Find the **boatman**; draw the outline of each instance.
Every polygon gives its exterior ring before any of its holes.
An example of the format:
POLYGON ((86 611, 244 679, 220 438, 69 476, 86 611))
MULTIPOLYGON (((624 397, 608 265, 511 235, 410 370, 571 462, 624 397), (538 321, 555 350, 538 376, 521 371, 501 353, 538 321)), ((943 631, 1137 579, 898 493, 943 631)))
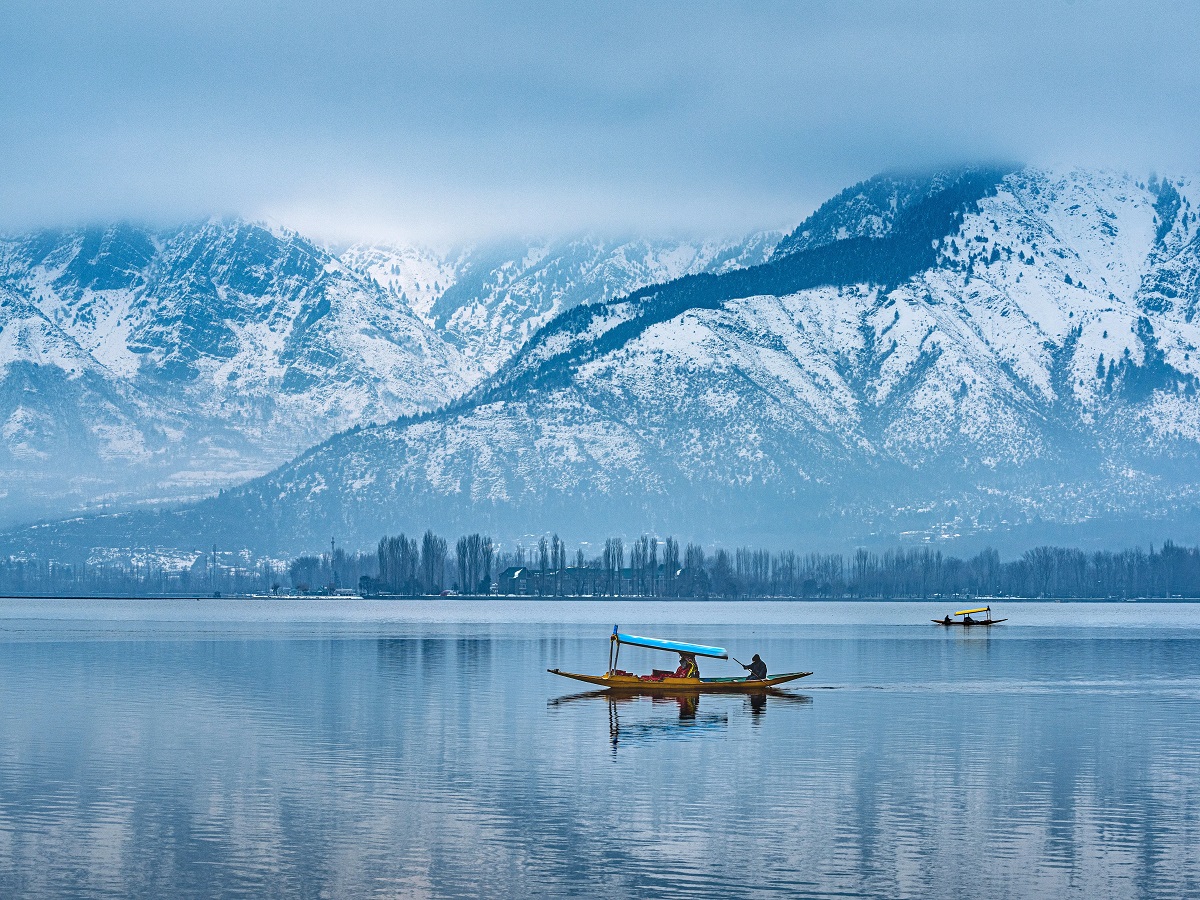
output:
POLYGON ((761 659, 757 653, 752 656, 752 662, 748 665, 743 664, 743 668, 750 673, 749 678, 756 680, 766 680, 768 671, 767 666, 761 659))

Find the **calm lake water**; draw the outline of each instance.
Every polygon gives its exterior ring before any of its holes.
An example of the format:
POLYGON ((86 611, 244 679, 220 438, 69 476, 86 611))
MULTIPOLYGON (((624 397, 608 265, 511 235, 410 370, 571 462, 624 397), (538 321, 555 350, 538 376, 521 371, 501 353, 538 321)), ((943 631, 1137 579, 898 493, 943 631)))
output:
MULTIPOLYGON (((940 629, 927 622, 953 608, 941 604, 169 601, 0 601, 0 897, 448 897, 554 895, 613 897, 1186 897, 1200 892, 1200 606, 1152 604, 1006 604, 997 611, 1013 620, 988 632, 940 629), (814 670, 814 675, 764 700, 708 695, 694 703, 638 698, 614 702, 544 670, 603 671, 613 623, 626 631, 719 644, 744 660, 758 651, 774 671, 814 670)), ((626 647, 621 665, 644 671, 673 661, 666 654, 626 647)), ((704 674, 737 674, 734 663, 702 660, 704 674)))

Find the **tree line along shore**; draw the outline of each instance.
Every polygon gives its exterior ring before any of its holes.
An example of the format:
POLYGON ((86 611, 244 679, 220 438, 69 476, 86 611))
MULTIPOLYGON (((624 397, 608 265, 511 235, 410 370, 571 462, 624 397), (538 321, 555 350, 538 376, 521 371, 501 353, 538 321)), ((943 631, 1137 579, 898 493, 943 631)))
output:
POLYGON ((23 557, 0 558, 0 592, 7 595, 112 596, 313 595, 650 598, 919 599, 975 597, 1094 599, 1200 599, 1200 547, 1185 547, 1168 540, 1158 547, 1097 551, 1042 545, 1006 561, 992 548, 962 558, 931 547, 901 548, 879 552, 860 548, 845 554, 681 545, 675 538, 643 535, 631 541, 614 536, 590 549, 585 544, 571 549, 555 533, 506 548, 479 532, 459 537, 453 545, 430 530, 419 537, 404 534, 382 537, 373 552, 349 552, 331 543, 330 551, 286 560, 253 559, 248 552, 199 551, 182 559, 155 551, 127 551, 112 558, 73 564, 23 557))

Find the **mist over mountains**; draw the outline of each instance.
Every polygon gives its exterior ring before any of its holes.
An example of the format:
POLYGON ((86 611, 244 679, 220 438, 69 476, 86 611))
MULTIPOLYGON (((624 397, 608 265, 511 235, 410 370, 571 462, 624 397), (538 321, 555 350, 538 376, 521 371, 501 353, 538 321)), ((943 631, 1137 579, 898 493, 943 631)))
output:
MULTIPOLYGON (((8 242, 4 251, 5 311, 22 309, 27 357, 6 364, 6 386, 47 365, 73 409, 106 402, 116 423, 160 421, 137 404, 165 401, 188 426, 231 418, 240 440, 271 444, 293 418, 324 438, 349 416, 356 424, 259 479, 182 509, 103 517, 8 533, 10 548, 75 554, 95 546, 226 546, 290 553, 340 542, 362 546, 400 530, 487 531, 502 538, 551 529, 574 540, 635 529, 709 540, 788 544, 958 538, 1003 543, 1006 535, 1105 540, 1133 522, 1191 540, 1197 525, 1200 258, 1194 181, 1087 171, 1058 173, 1018 167, 979 167, 919 176, 880 176, 833 197, 788 236, 714 245, 578 242, 441 256, 409 248, 355 247, 337 259, 298 237, 223 225, 277 244, 271 264, 222 280, 206 273, 235 271, 198 252, 168 251, 187 240, 123 239, 108 281, 74 271, 33 237, 8 242), (108 298, 113 290, 176 301, 122 333, 114 351, 115 326, 79 326, 80 322, 128 321, 108 298), (256 387, 232 417, 221 401, 242 380, 256 387), (226 297, 257 311, 239 331, 226 297), (215 285, 191 300, 190 284, 215 285), (275 381, 261 375, 263 348, 275 381)), ((4 436, 14 461, 40 436, 33 400, 7 400, 4 436)), ((150 454, 173 443, 147 426, 138 431, 150 454)), ((91 432, 96 457, 121 455, 100 439, 117 426, 91 432)), ((5 396, 26 398, 38 392, 8 387, 5 396)))

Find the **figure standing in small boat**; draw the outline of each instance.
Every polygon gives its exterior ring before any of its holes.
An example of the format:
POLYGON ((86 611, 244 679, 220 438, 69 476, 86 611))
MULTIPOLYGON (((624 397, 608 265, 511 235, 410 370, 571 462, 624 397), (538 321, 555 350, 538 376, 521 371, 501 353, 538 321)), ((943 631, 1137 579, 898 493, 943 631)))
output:
POLYGON ((682 678, 699 678, 700 674, 694 654, 680 653, 680 664, 676 671, 673 673, 673 677, 682 678))
POLYGON ((999 624, 1008 620, 1004 618, 998 619, 993 618, 991 605, 983 607, 958 611, 952 614, 947 614, 941 619, 932 619, 935 624, 946 626, 989 626, 999 624), (973 616, 980 613, 984 614, 984 618, 980 619, 973 616), (960 615, 963 619, 957 619, 960 615))
POLYGON ((752 662, 748 665, 743 664, 743 668, 749 672, 749 678, 756 680, 766 680, 768 671, 767 666, 757 653, 752 656, 752 662))

